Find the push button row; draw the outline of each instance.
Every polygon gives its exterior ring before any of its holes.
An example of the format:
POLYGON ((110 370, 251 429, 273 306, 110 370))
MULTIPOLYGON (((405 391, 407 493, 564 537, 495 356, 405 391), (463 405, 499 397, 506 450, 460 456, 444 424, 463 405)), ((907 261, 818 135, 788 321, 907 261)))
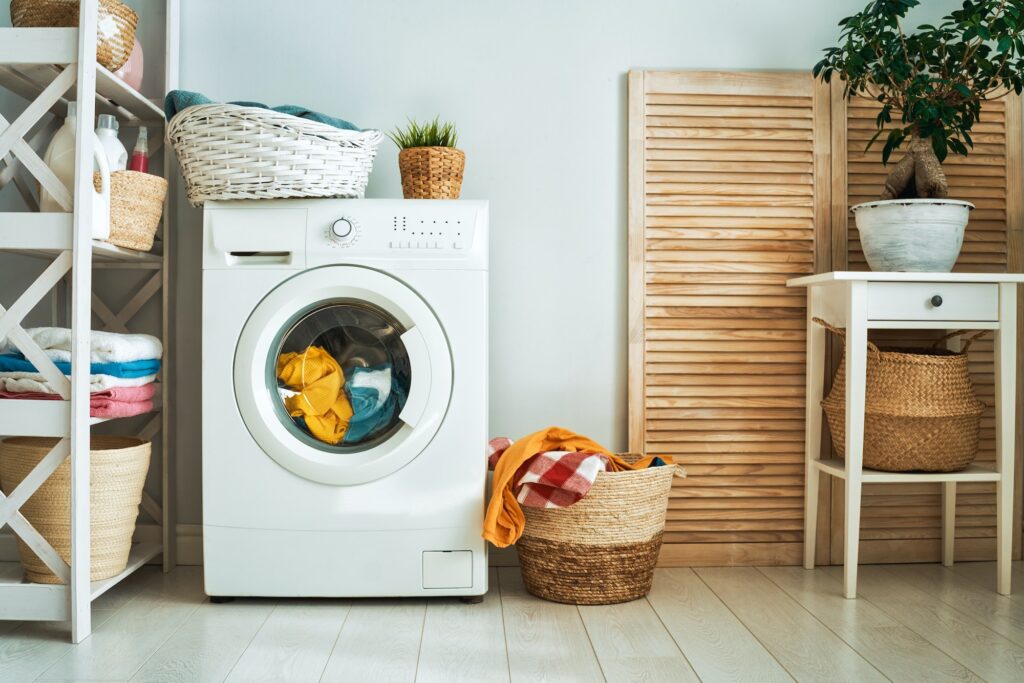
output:
POLYGON ((424 240, 393 240, 389 242, 389 247, 395 249, 442 249, 446 248, 459 249, 463 249, 465 245, 460 241, 449 242, 445 240, 424 240))

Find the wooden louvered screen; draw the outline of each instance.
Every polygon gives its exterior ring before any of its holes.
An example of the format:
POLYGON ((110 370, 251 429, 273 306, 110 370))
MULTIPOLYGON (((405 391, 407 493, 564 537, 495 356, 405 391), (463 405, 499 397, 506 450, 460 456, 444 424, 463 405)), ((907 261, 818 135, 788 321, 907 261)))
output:
POLYGON ((689 476, 676 482, 670 504, 662 564, 798 564, 802 544, 805 290, 785 288, 786 279, 828 269, 830 205, 829 151, 830 101, 828 88, 802 73, 753 73, 631 72, 630 77, 629 148, 630 252, 629 347, 630 449, 672 455, 686 466, 689 476))
MULTIPOLYGON (((950 185, 950 196, 975 203, 956 271, 995 272, 1021 272, 1022 258, 1020 236, 1023 215, 1020 195, 1021 103, 1017 96, 987 103, 972 135, 976 146, 968 158, 951 156, 942 164, 950 185)), ((881 164, 881 143, 865 153, 865 146, 874 131, 878 104, 866 99, 844 102, 841 85, 834 83, 832 97, 833 131, 833 190, 835 201, 833 219, 833 269, 867 270, 852 217, 847 217, 847 206, 877 198, 887 170, 881 164)), ((940 485, 864 486, 860 560, 864 562, 904 562, 940 559, 940 485)), ((958 488, 956 559, 992 560, 995 550, 995 484, 961 484, 958 488)), ((979 398, 990 406, 983 419, 979 462, 994 462, 994 382, 991 341, 981 341, 972 348, 970 368, 979 398)), ((832 562, 842 562, 842 482, 832 487, 832 562)), ((878 331, 871 338, 891 346, 930 345, 938 334, 878 331)), ((1015 533, 1015 557, 1020 558, 1020 526, 1015 533)), ((1018 490, 1015 520, 1020 523, 1020 494, 1018 490)))

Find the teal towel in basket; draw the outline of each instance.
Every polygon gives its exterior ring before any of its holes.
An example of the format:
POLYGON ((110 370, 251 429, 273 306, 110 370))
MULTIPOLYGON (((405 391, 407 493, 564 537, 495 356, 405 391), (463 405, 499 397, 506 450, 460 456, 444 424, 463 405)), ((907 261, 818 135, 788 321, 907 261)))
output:
MULTIPOLYGON (((297 105, 283 105, 275 107, 270 107, 262 103, 245 101, 228 102, 233 105, 266 109, 310 120, 340 129, 347 130, 360 131, 361 129, 349 121, 319 113, 297 105)), ((172 90, 165 96, 165 115, 168 122, 176 114, 182 110, 192 106, 217 103, 201 93, 181 90, 172 90)))

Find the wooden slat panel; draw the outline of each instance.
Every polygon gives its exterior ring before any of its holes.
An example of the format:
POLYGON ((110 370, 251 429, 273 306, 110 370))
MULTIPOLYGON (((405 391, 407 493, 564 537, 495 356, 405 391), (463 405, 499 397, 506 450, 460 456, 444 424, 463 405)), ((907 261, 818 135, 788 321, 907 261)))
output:
POLYGON ((796 562, 802 535, 805 295, 785 287, 786 279, 828 268, 830 93, 804 73, 728 74, 635 72, 630 75, 629 167, 630 267, 630 447, 673 456, 687 467, 689 476, 674 485, 662 561, 667 564, 782 563, 796 562))
MULTIPOLYGON (((951 156, 943 165, 950 185, 950 196, 975 203, 956 271, 999 272, 1020 271, 1022 257, 1011 249, 1012 232, 1007 230, 1010 201, 1019 207, 1020 99, 1013 97, 985 104, 981 121, 972 133, 977 146, 967 158, 951 156)), ((833 247, 837 270, 847 261, 849 270, 868 270, 853 220, 847 221, 847 206, 877 199, 888 170, 881 164, 881 144, 865 152, 866 141, 873 135, 877 103, 857 98, 846 107, 838 93, 842 88, 833 88, 833 144, 840 151, 834 155, 833 190, 833 247)), ((940 557, 941 505, 938 485, 893 486, 867 485, 864 490, 861 541, 862 562, 938 561, 940 557)), ((994 483, 958 487, 957 526, 957 558, 990 559, 994 556, 994 483)), ((994 464, 994 432, 992 342, 983 340, 971 348, 969 368, 979 398, 988 406, 982 422, 979 463, 994 464)), ((940 333, 879 331, 871 339, 890 346, 928 346, 940 333)), ((832 486, 832 562, 842 562, 842 486, 832 486)), ((1019 533, 1015 556, 1020 558, 1019 533)))

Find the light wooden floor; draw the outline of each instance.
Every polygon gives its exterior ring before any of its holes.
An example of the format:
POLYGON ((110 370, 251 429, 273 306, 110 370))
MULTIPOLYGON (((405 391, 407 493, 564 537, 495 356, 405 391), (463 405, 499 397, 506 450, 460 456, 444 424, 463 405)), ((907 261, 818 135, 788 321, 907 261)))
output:
POLYGON ((650 598, 620 605, 580 608, 541 601, 525 594, 517 568, 493 570, 490 594, 481 605, 464 605, 453 599, 405 600, 248 600, 214 606, 203 595, 200 568, 182 567, 167 575, 148 567, 100 599, 94 607, 95 634, 78 647, 70 645, 62 625, 0 622, 0 681, 257 681, 452 682, 691 681, 1024 681, 1024 564, 1014 565, 1015 594, 1009 598, 994 594, 994 564, 973 562, 946 569, 938 565, 866 566, 861 568, 861 598, 851 602, 840 597, 840 568, 723 568, 658 570, 650 598))

